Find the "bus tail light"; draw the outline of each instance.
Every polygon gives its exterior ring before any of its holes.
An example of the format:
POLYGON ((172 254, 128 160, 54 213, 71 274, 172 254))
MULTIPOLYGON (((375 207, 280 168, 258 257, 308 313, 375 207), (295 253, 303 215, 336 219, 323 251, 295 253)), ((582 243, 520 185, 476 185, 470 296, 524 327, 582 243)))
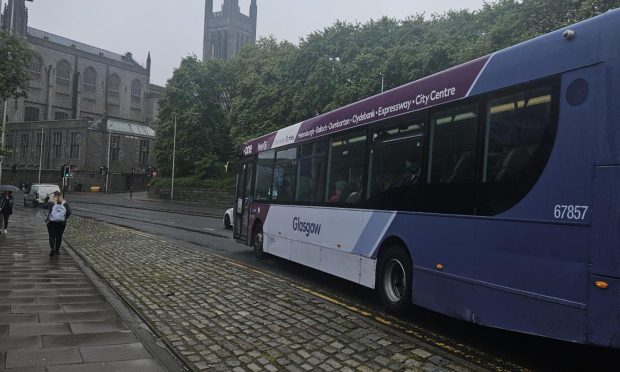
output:
POLYGON ((609 286, 607 282, 603 281, 596 281, 595 284, 597 288, 603 289, 607 289, 609 286))

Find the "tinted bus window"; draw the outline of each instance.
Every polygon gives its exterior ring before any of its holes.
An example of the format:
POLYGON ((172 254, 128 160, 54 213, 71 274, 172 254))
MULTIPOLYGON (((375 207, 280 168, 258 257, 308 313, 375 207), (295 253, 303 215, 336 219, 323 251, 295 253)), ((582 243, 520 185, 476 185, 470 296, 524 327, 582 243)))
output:
POLYGON ((297 190, 297 201, 315 203, 322 202, 325 194, 325 179, 326 153, 327 143, 324 141, 314 143, 301 146, 300 149, 299 172, 297 190))
POLYGON ((477 105, 463 106, 450 111, 440 112, 433 115, 432 120, 432 147, 429 177, 430 183, 473 183, 475 179, 475 150, 477 130, 477 105))
POLYGON ((484 159, 482 177, 483 182, 479 192, 478 212, 483 215, 491 215, 499 213, 513 206, 526 195, 539 178, 548 160, 554 140, 555 127, 553 109, 553 87, 546 87, 521 92, 488 101, 485 134, 484 159))
POLYGON ((365 131, 359 131, 353 133, 333 138, 330 145, 330 164, 329 162, 328 194, 326 200, 329 203, 358 203, 362 189, 363 176, 365 165, 365 149, 367 136, 365 131))
POLYGON ((276 158, 273 175, 273 187, 272 200, 277 201, 290 201, 294 200, 295 183, 297 171, 297 147, 285 150, 276 152, 276 158))
POLYGON ((423 135, 424 121, 402 124, 397 126, 377 129, 373 132, 373 148, 371 149, 369 170, 368 191, 367 197, 370 198, 382 193, 398 188, 420 183, 423 158, 423 135))
POLYGON ((300 157, 304 157, 323 154, 323 155, 326 154, 327 146, 327 142, 325 141, 319 141, 321 142, 317 142, 304 145, 300 147, 300 157))
POLYGON ((258 157, 256 175, 255 200, 262 201, 270 200, 272 192, 271 188, 273 171, 273 167, 275 151, 271 150, 259 154, 258 157))
POLYGON ((483 182, 492 182, 501 181, 513 177, 522 172, 527 168, 542 169, 545 159, 532 157, 540 147, 547 143, 549 138, 548 134, 551 121, 551 88, 544 88, 532 91, 489 101, 487 111, 485 154, 483 177, 483 182))

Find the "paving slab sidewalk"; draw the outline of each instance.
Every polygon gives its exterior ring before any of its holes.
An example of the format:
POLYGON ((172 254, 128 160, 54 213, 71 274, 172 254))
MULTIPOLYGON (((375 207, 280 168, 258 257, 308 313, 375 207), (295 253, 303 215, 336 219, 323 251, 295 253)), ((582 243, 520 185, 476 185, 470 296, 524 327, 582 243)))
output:
POLYGON ((0 236, 0 370, 57 371, 162 371, 170 369, 152 356, 151 351, 128 325, 102 293, 98 286, 88 277, 73 257, 63 247, 59 256, 49 257, 49 248, 47 232, 40 210, 20 208, 10 218, 8 233, 0 236))

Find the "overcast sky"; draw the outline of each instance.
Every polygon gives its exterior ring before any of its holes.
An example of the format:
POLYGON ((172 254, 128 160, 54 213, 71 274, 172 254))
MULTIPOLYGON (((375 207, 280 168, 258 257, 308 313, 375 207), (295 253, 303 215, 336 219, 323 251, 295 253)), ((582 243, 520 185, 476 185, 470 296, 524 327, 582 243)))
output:
MULTIPOLYGON (((138 62, 144 64, 149 50, 152 58, 152 83, 164 85, 182 59, 189 55, 202 56, 202 46, 205 0, 35 0, 26 3, 29 9, 29 26, 120 54, 130 51, 138 62)), ((279 40, 287 40, 296 43, 303 37, 316 30, 321 30, 339 20, 354 22, 364 22, 384 16, 400 19, 419 13, 442 13, 447 10, 467 8, 473 10, 481 8, 484 0, 258 0, 258 37, 272 35, 279 40)), ((249 14, 250 0, 238 0, 243 14, 249 14)), ((214 0, 214 9, 219 10, 223 0, 214 0)))

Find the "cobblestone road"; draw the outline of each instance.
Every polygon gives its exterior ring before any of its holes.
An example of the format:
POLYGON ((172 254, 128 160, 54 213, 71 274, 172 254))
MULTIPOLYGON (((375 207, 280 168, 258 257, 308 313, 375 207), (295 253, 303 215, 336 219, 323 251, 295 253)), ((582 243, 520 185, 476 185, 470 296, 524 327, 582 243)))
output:
POLYGON ((194 370, 274 371, 279 370, 302 371, 306 370, 345 371, 403 370, 447 370, 462 371, 469 370, 468 366, 456 360, 419 345, 413 340, 387 330, 377 324, 334 304, 327 302, 293 286, 288 281, 253 269, 219 256, 184 248, 152 236, 124 228, 77 217, 71 221, 65 236, 68 242, 143 318, 166 343, 194 370))

